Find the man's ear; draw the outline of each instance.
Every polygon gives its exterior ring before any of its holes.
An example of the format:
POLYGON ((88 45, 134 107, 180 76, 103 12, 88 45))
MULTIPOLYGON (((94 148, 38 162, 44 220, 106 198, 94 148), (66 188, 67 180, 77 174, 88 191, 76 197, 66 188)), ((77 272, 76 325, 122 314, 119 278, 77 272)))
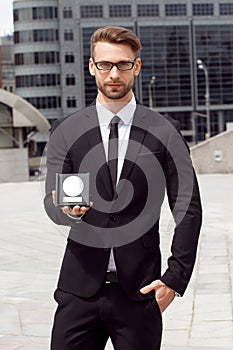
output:
POLYGON ((137 76, 139 75, 142 63, 141 64, 141 59, 139 58, 137 58, 135 63, 134 70, 134 75, 137 76))
POLYGON ((95 66, 92 58, 89 58, 89 71, 92 76, 95 76, 95 66))

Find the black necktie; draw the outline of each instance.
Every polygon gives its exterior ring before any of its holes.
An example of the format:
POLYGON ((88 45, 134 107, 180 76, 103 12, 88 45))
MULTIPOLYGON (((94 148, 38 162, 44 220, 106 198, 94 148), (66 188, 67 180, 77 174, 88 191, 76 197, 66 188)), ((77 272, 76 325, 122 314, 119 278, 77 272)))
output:
POLYGON ((110 126, 110 130, 108 148, 108 164, 111 176, 114 194, 115 194, 116 190, 117 176, 118 153, 118 125, 120 121, 120 119, 118 116, 114 116, 111 121, 110 126))

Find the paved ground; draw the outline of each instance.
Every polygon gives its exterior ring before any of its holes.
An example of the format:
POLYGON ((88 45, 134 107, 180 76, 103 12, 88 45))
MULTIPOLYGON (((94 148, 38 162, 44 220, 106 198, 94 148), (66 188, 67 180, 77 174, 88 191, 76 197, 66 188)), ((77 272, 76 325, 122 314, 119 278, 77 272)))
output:
MULTIPOLYGON (((0 350, 49 350, 49 339, 55 305, 52 297, 66 240, 66 233, 58 229, 47 218, 42 207, 43 187, 39 181, 19 184, 0 184, 1 209, 0 214, 1 229, 0 260, 0 350)), ((233 221, 232 217, 233 189, 233 175, 201 175, 199 179, 204 209, 204 221, 196 267, 189 287, 184 297, 176 300, 164 314, 164 325, 163 350, 217 350, 233 349, 233 286, 232 282, 233 270, 233 221)), ((164 255, 168 254, 172 225, 167 208, 166 202, 163 208, 161 228, 162 236, 162 248, 164 255)), ((105 350, 109 350, 113 347, 109 342, 105 350)))

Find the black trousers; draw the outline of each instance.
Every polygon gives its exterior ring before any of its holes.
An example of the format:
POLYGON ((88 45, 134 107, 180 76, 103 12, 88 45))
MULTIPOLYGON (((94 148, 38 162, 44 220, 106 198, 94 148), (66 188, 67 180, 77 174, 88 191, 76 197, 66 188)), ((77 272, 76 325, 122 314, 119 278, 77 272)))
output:
POLYGON ((103 350, 109 337, 110 337, 115 350, 160 350, 162 327, 162 317, 157 303, 155 299, 136 301, 129 299, 122 289, 119 283, 113 283, 109 284, 105 284, 96 297, 84 299, 65 292, 59 289, 55 290, 55 299, 58 304, 52 332, 51 350, 103 350))

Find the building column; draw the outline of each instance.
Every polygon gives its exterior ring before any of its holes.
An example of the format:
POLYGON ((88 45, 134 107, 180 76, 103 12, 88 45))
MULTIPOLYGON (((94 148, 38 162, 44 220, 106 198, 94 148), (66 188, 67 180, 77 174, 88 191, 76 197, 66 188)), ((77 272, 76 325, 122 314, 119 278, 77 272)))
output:
POLYGON ((21 128, 18 128, 18 146, 20 149, 24 148, 23 133, 23 128, 19 127, 21 128))
POLYGON ((218 111, 218 130, 219 128, 218 133, 220 133, 224 131, 225 124, 224 121, 224 115, 223 111, 218 111))

